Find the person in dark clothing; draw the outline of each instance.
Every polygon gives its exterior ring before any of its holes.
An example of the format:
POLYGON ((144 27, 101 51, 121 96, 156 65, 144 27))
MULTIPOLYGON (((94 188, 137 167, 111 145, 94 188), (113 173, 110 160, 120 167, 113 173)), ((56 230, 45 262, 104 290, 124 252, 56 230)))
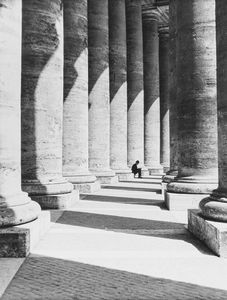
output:
POLYGON ((138 178, 141 178, 141 168, 139 168, 137 167, 139 163, 138 159, 135 163, 136 164, 133 164, 131 169, 133 174, 134 174, 134 179, 136 175, 138 172, 138 178))

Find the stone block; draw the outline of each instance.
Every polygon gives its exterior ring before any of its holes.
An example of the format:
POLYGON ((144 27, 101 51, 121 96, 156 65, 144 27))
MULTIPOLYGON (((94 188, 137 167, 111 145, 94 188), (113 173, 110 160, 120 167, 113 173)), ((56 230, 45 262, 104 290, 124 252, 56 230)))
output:
POLYGON ((227 223, 208 220, 207 220, 201 215, 200 210, 192 210, 192 209, 188 211, 188 230, 199 239, 203 242, 217 255, 221 257, 227 258, 227 223))
POLYGON ((79 193, 92 193, 97 191, 101 189, 101 187, 100 182, 96 181, 95 182, 89 183, 73 184, 74 188, 74 189, 79 191, 79 193))
POLYGON ((79 199, 79 192, 78 190, 74 190, 70 193, 53 195, 44 195, 36 196, 30 195, 31 199, 39 203, 42 209, 67 209, 73 207, 79 199))
POLYGON ((116 172, 117 177, 118 175, 118 180, 121 181, 125 181, 132 180, 134 178, 134 174, 129 172, 130 173, 118 173, 116 172))
POLYGON ((96 175, 98 182, 100 182, 100 184, 113 184, 118 182, 118 176, 108 176, 96 175))
POLYGON ((182 211, 189 209, 195 209, 199 208, 199 204, 201 200, 209 196, 208 194, 192 194, 174 193, 166 192, 165 195, 165 202, 167 209, 171 210, 182 211))
POLYGON ((26 257, 35 246, 39 240, 50 227, 51 224, 50 219, 50 213, 47 211, 42 211, 37 219, 31 222, 13 227, 5 228, 0 229, 0 257, 12 257, 17 258, 22 257, 26 257))

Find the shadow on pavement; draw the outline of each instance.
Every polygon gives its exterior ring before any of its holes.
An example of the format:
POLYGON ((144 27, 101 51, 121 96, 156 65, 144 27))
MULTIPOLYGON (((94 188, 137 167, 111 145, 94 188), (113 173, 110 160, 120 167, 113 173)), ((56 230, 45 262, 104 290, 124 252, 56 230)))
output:
POLYGON ((81 196, 81 200, 85 200, 103 202, 107 202, 122 203, 126 204, 145 205, 156 206, 160 208, 161 209, 166 209, 166 207, 164 201, 162 200, 149 199, 139 198, 123 197, 104 195, 84 194, 81 196))
POLYGON ((209 255, 213 255, 211 251, 203 244, 197 239, 185 228, 183 224, 165 221, 150 220, 134 218, 122 217, 110 215, 105 215, 101 214, 72 211, 64 211, 57 221, 57 223, 68 225, 77 226, 95 229, 99 229, 104 230, 130 234, 141 235, 150 237, 165 238, 177 240, 182 240, 186 242, 191 244, 198 249, 201 253, 209 255))
POLYGON ((140 179, 136 180, 126 180, 128 181, 121 180, 118 182, 123 183, 127 183, 125 184, 130 183, 135 183, 146 184, 144 185, 149 184, 153 184, 160 185, 160 187, 162 182, 160 180, 158 181, 140 181, 140 179))
POLYGON ((202 299, 211 300, 216 299, 223 300, 227 300, 227 291, 174 280, 152 277, 124 271, 111 269, 72 261, 49 257, 31 255, 26 260, 4 293, 2 300, 10 300, 14 299, 23 300, 44 300, 86 300, 140 300, 161 299, 159 300, 169 299, 173 300, 178 299, 190 300, 195 299, 202 299))
POLYGON ((156 194, 160 194, 162 193, 161 190, 161 185, 160 188, 158 188, 140 187, 136 185, 134 186, 122 186, 118 185, 120 186, 115 185, 117 186, 111 185, 104 185, 103 184, 102 189, 111 189, 124 190, 128 190, 132 191, 132 190, 136 191, 140 191, 155 192, 156 194))

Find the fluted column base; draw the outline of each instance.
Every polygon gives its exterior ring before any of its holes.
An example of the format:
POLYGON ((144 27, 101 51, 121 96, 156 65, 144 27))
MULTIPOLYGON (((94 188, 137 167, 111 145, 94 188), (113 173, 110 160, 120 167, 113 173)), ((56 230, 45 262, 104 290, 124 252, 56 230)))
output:
POLYGON ((213 191, 213 192, 209 197, 205 198, 200 202, 199 206, 201 210, 203 217, 213 220, 219 221, 222 222, 227 222, 227 197, 226 192, 222 192, 222 191, 218 189, 213 191))
POLYGON ((167 191, 165 197, 165 201, 166 205, 169 210, 186 210, 190 208, 199 208, 199 204, 201 200, 209 196, 212 191, 217 188, 218 183, 216 179, 212 178, 198 177, 184 177, 186 178, 180 177, 182 178, 175 178, 175 180, 167 184, 167 191))
MULTIPOLYGON (((38 216, 38 218, 31 222, 24 224, 11 227, 0 228, 0 257, 10 257, 12 258, 25 257, 29 255, 30 251, 34 249, 34 248, 42 237, 49 229, 51 225, 50 215, 50 211, 41 211, 38 216)), ((35 205, 39 207, 39 206, 36 202, 35 205)), ((35 203, 32 201, 31 202, 35 203)))
POLYGON ((167 184, 174 181, 174 179, 175 181, 178 175, 178 171, 176 170, 169 170, 169 171, 165 173, 167 174, 163 176, 162 181, 162 182, 167 184))
POLYGON ((73 190, 73 185, 65 180, 63 177, 58 179, 48 180, 39 181, 41 180, 27 180, 22 182, 22 189, 28 193, 31 199, 39 203, 42 209, 64 209, 69 208, 75 205, 77 200, 79 200, 79 190, 73 190))
POLYGON ((226 244, 227 236, 227 223, 208 220, 203 216, 202 215, 200 210, 189 210, 188 213, 188 230, 199 239, 203 242, 217 255, 224 258, 227 258, 227 242, 226 244))
POLYGON ((86 172, 88 173, 84 173, 73 175, 66 175, 64 176, 67 180, 68 181, 72 183, 75 190, 77 190, 81 193, 92 193, 97 191, 101 188, 100 184, 97 180, 96 176, 92 175, 93 174, 86 172))
POLYGON ((21 193, 1 204, 0 209, 0 228, 3 227, 8 227, 22 224, 30 222, 38 218, 39 215, 41 211, 41 209, 39 205, 28 197, 27 193, 21 192, 21 193))

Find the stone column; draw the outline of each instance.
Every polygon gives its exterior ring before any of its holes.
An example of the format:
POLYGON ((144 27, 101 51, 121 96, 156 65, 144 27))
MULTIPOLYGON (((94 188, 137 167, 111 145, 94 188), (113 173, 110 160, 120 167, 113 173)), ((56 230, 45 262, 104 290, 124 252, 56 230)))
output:
POLYGON ((164 171, 165 172, 169 171, 170 167, 170 149, 169 114, 169 28, 161 28, 159 31, 159 51, 160 85, 160 142, 160 161, 164 171))
POLYGON ((159 19, 158 14, 153 11, 143 15, 143 50, 144 72, 144 130, 145 128, 144 139, 145 144, 144 147, 145 161, 145 165, 151 173, 158 173, 163 172, 163 168, 160 164, 160 102, 159 93, 160 95, 159 86, 159 47, 158 24, 159 19))
POLYGON ((213 190, 217 185, 217 122, 216 89, 216 53, 215 30, 215 0, 202 1, 202 0, 193 1, 182 0, 177 3, 177 88, 179 144, 178 164, 179 170, 178 178, 167 186, 167 206, 171 209, 180 209, 198 206, 198 202, 213 190))
POLYGON ((22 62, 22 184, 23 190, 28 192, 32 199, 40 203, 43 208, 64 208, 73 204, 78 193, 72 193, 73 186, 62 177, 62 139, 63 95, 63 33, 62 0, 48 0, 44 1, 26 0, 23 3, 23 34, 22 45, 23 49, 22 62))
MULTIPOLYGON (((0 227, 17 225, 23 223, 29 222, 37 218, 40 212, 40 206, 35 202, 31 201, 27 194, 21 190, 21 125, 20 116, 21 74, 21 50, 22 0, 0 0, 0 60, 0 139, 0 227)), ((2 237, 4 241, 5 236, 2 237)))
POLYGON ((163 181, 165 183, 172 181, 177 175, 178 171, 178 125, 177 100, 177 91, 176 68, 176 4, 178 0, 170 0, 169 3, 169 123, 170 145, 170 170, 168 171, 166 176, 164 176, 163 181))
POLYGON ((141 0, 126 0, 126 18, 127 40, 127 80, 128 102, 128 164, 130 167, 137 160, 139 160, 142 166, 144 163, 144 101, 143 78, 143 46, 142 27, 142 23, 141 0))
POLYGON ((215 253, 219 256, 227 258, 227 166, 226 162, 227 152, 226 146, 227 136, 227 105, 226 101, 227 85, 227 79, 226 75, 227 69, 227 52, 226 54, 227 38, 226 34, 227 26, 227 22, 226 18, 227 10, 226 0, 216 1, 216 12, 217 54, 217 98, 218 120, 218 156, 219 178, 219 184, 217 189, 213 191, 209 197, 203 199, 200 203, 201 211, 195 210, 188 210, 188 229, 198 238, 203 242, 215 253))
POLYGON ((225 33, 227 28, 227 19, 226 21, 227 6, 225 1, 221 0, 222 1, 216 1, 216 21, 217 43, 217 96, 218 118, 218 157, 219 179, 219 185, 217 190, 214 190, 210 197, 204 200, 199 204, 202 210, 202 214, 206 217, 214 219, 220 221, 227 221, 227 166, 226 162, 227 154, 226 144, 227 138, 227 105, 226 101, 227 89, 227 78, 226 74, 227 70, 227 55, 226 51, 227 43, 227 37, 225 33))
POLYGON ((101 183, 107 183, 116 181, 115 173, 110 168, 110 108, 109 85, 109 54, 108 9, 108 0, 102 0, 96 1, 92 0, 88 0, 88 46, 89 68, 89 147, 89 167, 92 173, 95 174, 101 183))
POLYGON ((125 4, 125 0, 109 0, 109 55, 110 77, 110 163, 111 167, 121 179, 127 178, 131 172, 127 166, 127 77, 126 79, 127 71, 127 61, 126 38, 126 25, 125 4))
POLYGON ((64 93, 63 126, 63 174, 69 181, 73 183, 74 187, 82 192, 90 192, 98 189, 99 186, 95 176, 90 174, 88 170, 88 65, 87 32, 87 0, 80 1, 68 0, 64 2, 64 93))

